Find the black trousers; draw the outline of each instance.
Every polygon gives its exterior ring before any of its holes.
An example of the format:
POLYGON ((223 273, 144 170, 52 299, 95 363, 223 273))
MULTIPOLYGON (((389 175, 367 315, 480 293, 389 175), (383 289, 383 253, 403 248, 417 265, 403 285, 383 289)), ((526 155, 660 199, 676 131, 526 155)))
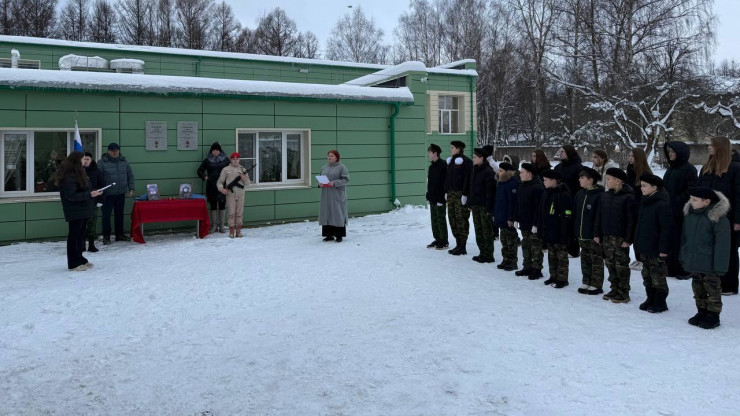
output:
POLYGON ((106 195, 104 201, 102 209, 102 233, 104 237, 109 238, 111 235, 111 213, 113 213, 115 217, 115 236, 124 235, 123 222, 124 224, 124 216, 125 194, 121 194, 119 195, 106 195))
POLYGON ((722 293, 731 292, 738 293, 738 274, 740 270, 740 264, 738 256, 738 238, 740 238, 740 232, 732 230, 731 233, 731 243, 730 259, 727 273, 721 277, 721 285, 722 293))
POLYGON ((674 213, 674 225, 670 248, 666 261, 667 269, 667 276, 675 277, 678 276, 684 276, 688 274, 683 268, 679 260, 682 230, 684 218, 683 213, 674 213))
POLYGON ((87 219, 79 219, 67 222, 69 227, 67 239, 67 258, 68 268, 72 269, 83 264, 89 263, 88 261, 82 254, 85 247, 85 243, 84 241, 87 219))
POLYGON ((322 226, 322 236, 324 237, 328 237, 332 236, 337 237, 345 237, 346 235, 346 227, 328 226, 322 226))

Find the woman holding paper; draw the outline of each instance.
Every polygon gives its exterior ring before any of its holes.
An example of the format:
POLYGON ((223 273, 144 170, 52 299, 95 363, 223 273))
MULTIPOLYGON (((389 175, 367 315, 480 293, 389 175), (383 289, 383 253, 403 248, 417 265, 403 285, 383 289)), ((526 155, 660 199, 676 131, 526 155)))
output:
POLYGON ((346 228, 348 216, 346 193, 345 188, 349 181, 349 176, 347 168, 340 161, 340 154, 335 150, 330 150, 327 155, 327 159, 328 163, 321 168, 319 179, 319 185, 321 188, 321 198, 319 218, 319 222, 322 227, 322 231, 323 241, 332 241, 341 242, 346 235, 346 228))
POLYGON ((64 215, 69 227, 67 242, 67 255, 68 269, 72 271, 84 271, 94 266, 82 255, 85 247, 84 238, 87 220, 93 215, 95 207, 95 199, 104 192, 97 190, 93 190, 83 165, 83 153, 75 150, 62 162, 55 180, 55 184, 59 189, 64 215))

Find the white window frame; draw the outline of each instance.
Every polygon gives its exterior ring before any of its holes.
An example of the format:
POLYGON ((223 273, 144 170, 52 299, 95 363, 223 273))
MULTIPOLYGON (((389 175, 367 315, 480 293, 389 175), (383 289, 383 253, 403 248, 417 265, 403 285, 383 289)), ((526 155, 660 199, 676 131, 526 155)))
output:
MULTIPOLYGON (((74 128, 0 128, 0 185, 0 202, 4 202, 12 199, 20 199, 27 200, 31 199, 54 200, 58 200, 59 196, 58 192, 34 192, 35 177, 34 170, 34 164, 30 161, 35 161, 35 132, 63 132, 67 134, 67 154, 71 153, 73 149, 73 140, 74 128), (27 134, 26 165, 26 171, 27 189, 24 191, 4 191, 5 187, 5 143, 4 138, 5 134, 27 134)), ((98 128, 87 128, 80 129, 80 133, 96 133, 96 148, 94 154, 96 161, 101 157, 102 129, 98 128)))
POLYGON ((462 116, 464 103, 464 96, 460 95, 446 94, 439 94, 438 99, 439 124, 438 129, 440 134, 450 135, 455 134, 465 134, 464 120, 462 120, 462 116), (442 109, 441 103, 443 99, 448 98, 457 99, 457 109, 442 109), (443 131, 443 114, 449 114, 448 131, 443 131), (457 126, 459 131, 452 131, 453 122, 452 124, 453 117, 457 119, 457 126))
POLYGON ((277 128, 238 128, 235 133, 236 145, 235 149, 239 150, 239 134, 255 134, 255 156, 253 162, 250 158, 242 157, 239 159, 247 162, 243 164, 247 169, 254 163, 255 167, 249 174, 251 183, 247 190, 260 190, 310 187, 311 183, 310 175, 311 169, 311 129, 297 128, 283 129, 277 128), (281 133, 281 142, 282 167, 281 178, 287 178, 287 171, 288 167, 287 158, 288 154, 287 147, 287 136, 290 134, 299 134, 301 137, 301 151, 300 155, 301 169, 301 178, 297 179, 286 179, 279 182, 272 182, 260 183, 258 173, 260 168, 259 161, 259 133, 277 133, 281 133))

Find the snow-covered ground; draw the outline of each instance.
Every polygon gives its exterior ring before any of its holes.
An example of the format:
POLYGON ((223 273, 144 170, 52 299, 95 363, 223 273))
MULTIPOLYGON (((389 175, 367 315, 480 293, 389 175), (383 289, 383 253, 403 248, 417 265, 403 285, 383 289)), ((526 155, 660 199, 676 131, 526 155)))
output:
MULTIPOLYGON (((246 238, 230 240, 222 234, 199 240, 187 234, 147 236, 148 244, 116 243, 88 256, 96 266, 87 272, 67 272, 64 242, 20 244, 0 248, 0 415, 588 415, 738 415, 740 380, 740 296, 726 297, 721 327, 708 332, 685 323, 695 312, 689 281, 670 280, 669 312, 655 315, 637 310, 645 296, 638 271, 632 274, 632 303, 616 304, 575 292, 580 283, 579 261, 571 258, 570 287, 560 290, 470 260, 477 252, 472 235, 466 257, 423 248, 431 241, 428 210, 406 207, 399 211, 351 220, 346 241, 323 243, 315 221, 245 230, 246 238)), ((502 259, 496 242, 496 260, 502 259)))

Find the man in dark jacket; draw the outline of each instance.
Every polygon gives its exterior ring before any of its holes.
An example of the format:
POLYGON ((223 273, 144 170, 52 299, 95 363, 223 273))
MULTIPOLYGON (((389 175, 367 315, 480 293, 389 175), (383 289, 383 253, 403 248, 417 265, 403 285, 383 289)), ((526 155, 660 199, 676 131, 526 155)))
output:
POLYGON ((474 256, 472 260, 482 263, 494 263, 494 245, 492 216, 494 208, 494 201, 496 193, 496 184, 495 175, 492 168, 486 160, 487 153, 482 148, 475 148, 473 160, 474 168, 471 184, 470 198, 468 202, 472 211, 473 221, 476 234, 476 242, 480 252, 480 256, 474 256))
POLYGON ((430 209, 432 230, 434 241, 426 247, 441 250, 449 247, 448 238, 445 199, 445 182, 447 171, 447 164, 440 157, 441 149, 438 145, 431 143, 427 150, 430 163, 428 171, 426 199, 429 203, 430 209))
POLYGON ((683 224, 683 207, 689 199, 689 190, 695 186, 697 181, 697 172, 696 167, 689 163, 690 153, 690 147, 685 143, 678 141, 669 141, 664 146, 664 153, 669 165, 663 177, 664 187, 668 194, 674 220, 673 235, 670 248, 666 262, 668 276, 674 276, 680 280, 691 278, 682 267, 679 260, 680 242, 680 235, 683 224))
MULTIPOLYGON (((558 152, 560 163, 553 168, 556 171, 563 177, 562 181, 568 188, 572 199, 575 195, 580 188, 579 181, 579 174, 582 167, 582 162, 580 157, 574 146, 570 145, 563 145, 558 152)), ((574 257, 579 257, 579 246, 575 235, 571 235, 571 239, 568 243, 568 253, 574 257)))
MULTIPOLYGON (((96 163, 93 159, 93 155, 89 152, 84 152, 83 165, 91 185, 91 190, 95 190, 99 189, 105 185, 105 180, 103 172, 98 167, 96 163)), ((92 215, 87 222, 86 227, 86 236, 88 240, 88 246, 87 251, 92 252, 99 252, 94 243, 96 238, 97 207, 93 206, 92 215)), ((103 197, 101 196, 95 198, 95 204, 100 203, 103 197)))
POLYGON ((609 272, 609 281, 611 285, 611 290, 603 296, 603 300, 610 300, 615 303, 626 303, 630 301, 629 296, 630 286, 629 247, 634 240, 634 233, 637 210, 633 189, 626 184, 627 176, 625 172, 618 168, 609 168, 606 173, 607 191, 602 194, 596 216, 594 235, 594 240, 602 246, 606 266, 609 272))
POLYGON ((517 248, 518 246, 518 235, 514 223, 514 209, 516 205, 516 189, 518 185, 518 180, 515 176, 516 172, 511 164, 507 162, 503 162, 499 164, 498 177, 493 218, 495 226, 499 228, 502 255, 503 259, 501 264, 496 268, 512 271, 518 268, 517 248))
POLYGON ((542 278, 543 256, 541 240, 532 230, 540 204, 540 200, 544 191, 544 186, 537 173, 536 167, 531 163, 522 163, 520 171, 520 182, 517 188, 514 213, 514 220, 518 225, 522 235, 522 242, 523 268, 515 273, 518 276, 526 276, 531 280, 542 278))
POLYGON ((125 198, 127 192, 129 197, 133 197, 134 193, 134 177, 131 169, 127 161, 120 153, 120 146, 116 143, 110 143, 107 152, 98 162, 99 168, 103 171, 105 179, 105 183, 114 185, 106 190, 104 196, 104 201, 102 209, 102 222, 103 244, 106 245, 111 244, 110 236, 111 234, 111 225, 110 221, 111 213, 115 214, 115 233, 116 241, 130 241, 130 237, 125 235, 123 226, 125 198))
POLYGON ((639 306, 640 310, 644 310, 653 313, 660 313, 667 310, 666 300, 669 290, 666 280, 667 267, 665 261, 668 255, 671 241, 674 237, 672 233, 673 223, 669 197, 663 186, 663 180, 654 174, 645 174, 640 177, 642 197, 639 204, 637 224, 635 235, 634 248, 636 253, 640 254, 643 264, 642 275, 647 297, 646 301, 639 306))
POLYGON ((468 200, 470 193, 470 182, 472 177, 473 167, 472 160, 464 155, 465 144, 461 141, 454 140, 450 144, 450 156, 447 160, 448 165, 447 170, 445 190, 445 195, 448 207, 448 216, 451 230, 456 240, 456 246, 448 252, 453 255, 467 255, 466 245, 469 234, 469 226, 470 210, 468 204, 468 200))
POLYGON ((594 168, 583 167, 579 175, 579 182, 581 189, 576 193, 575 202, 574 231, 581 249, 582 286, 578 289, 578 293, 596 295, 603 292, 604 268, 603 252, 601 246, 594 241, 594 233, 595 219, 601 197, 605 189, 597 183, 601 180, 601 176, 594 168))
POLYGON ((542 173, 545 189, 542 197, 536 224, 537 231, 542 241, 548 246, 548 260, 550 277, 543 283, 559 289, 568 286, 568 279, 569 267, 567 245, 572 233, 572 199, 566 185, 561 182, 562 176, 554 170, 547 170, 542 173))

